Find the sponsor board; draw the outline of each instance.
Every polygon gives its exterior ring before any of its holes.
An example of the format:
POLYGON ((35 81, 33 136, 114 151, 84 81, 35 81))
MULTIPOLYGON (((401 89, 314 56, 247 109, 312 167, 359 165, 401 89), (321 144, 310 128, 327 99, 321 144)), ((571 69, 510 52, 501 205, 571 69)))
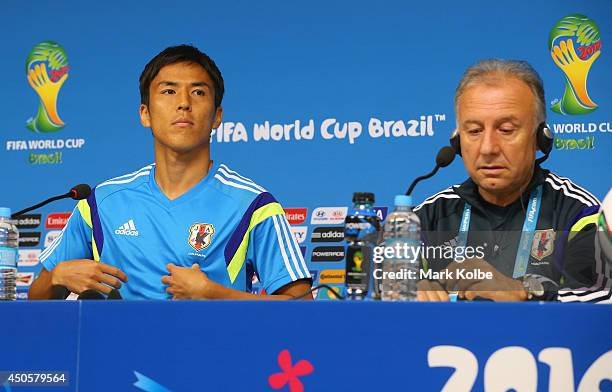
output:
POLYGON ((313 230, 311 237, 311 242, 340 242, 344 240, 344 227, 340 226, 334 227, 318 227, 313 230))
POLYGON ((295 225, 303 224, 306 220, 307 216, 307 208, 284 208, 285 213, 286 217, 290 224, 295 225))
POLYGON ((317 247, 312 251, 311 258, 311 262, 329 262, 340 261, 344 259, 345 253, 344 246, 320 246, 322 247, 317 247))
POLYGON ((306 240, 307 236, 307 231, 308 227, 306 226, 297 226, 293 227, 292 225, 291 230, 295 238, 299 244, 301 244, 306 240))
POLYGON ((313 212, 311 219, 311 224, 339 224, 344 223, 348 211, 348 207, 317 207, 313 212))
POLYGON ((41 214, 24 214, 26 215, 21 215, 14 219, 12 219, 13 223, 17 226, 18 229, 34 229, 40 226, 41 222, 41 214))
POLYGON ((376 213, 381 222, 385 220, 388 213, 388 207, 373 207, 373 209, 376 213))
POLYGON ((25 247, 34 247, 39 245, 41 236, 41 232, 21 232, 19 238, 19 246, 20 248, 25 247))
POLYGON ((336 269, 334 270, 325 270, 321 271, 319 278, 319 284, 343 284, 345 281, 345 269, 336 269))
POLYGON ((313 284, 314 285, 318 284, 317 283, 317 279, 319 271, 317 270, 315 270, 309 269, 309 273, 310 272, 313 284))
POLYGON ((22 291, 23 290, 18 290, 16 293, 16 299, 19 300, 27 300, 28 296, 28 290, 22 291))
POLYGON ((48 232, 47 232, 45 236, 44 245, 45 248, 49 247, 54 240, 60 235, 61 231, 59 230, 52 230, 48 232))
POLYGON ((331 290, 329 288, 325 287, 319 289, 314 292, 313 291, 313 296, 318 300, 336 300, 338 299, 336 295, 330 291, 332 290, 337 293, 343 296, 344 288, 340 286, 331 286, 331 290))
POLYGON ((41 249, 20 249, 18 252, 18 266, 21 267, 36 266, 39 262, 39 258, 41 253, 41 249))
POLYGON ((33 281, 34 277, 34 273, 32 272, 25 272, 27 273, 22 272, 18 272, 16 276, 16 286, 26 287, 31 285, 33 281))
POLYGON ((66 225, 71 213, 50 213, 47 217, 45 223, 45 229, 62 229, 66 225))

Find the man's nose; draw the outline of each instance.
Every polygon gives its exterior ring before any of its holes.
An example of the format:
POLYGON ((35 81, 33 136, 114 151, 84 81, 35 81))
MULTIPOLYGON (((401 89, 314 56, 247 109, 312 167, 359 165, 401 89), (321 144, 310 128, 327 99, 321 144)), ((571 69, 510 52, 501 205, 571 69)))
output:
POLYGON ((191 103, 190 96, 188 91, 182 91, 177 94, 178 96, 178 110, 182 110, 189 111, 191 110, 191 103))
POLYGON ((499 154, 500 150, 500 141, 497 132, 493 129, 486 129, 483 134, 481 141, 480 150, 480 154, 485 155, 495 155, 499 154))

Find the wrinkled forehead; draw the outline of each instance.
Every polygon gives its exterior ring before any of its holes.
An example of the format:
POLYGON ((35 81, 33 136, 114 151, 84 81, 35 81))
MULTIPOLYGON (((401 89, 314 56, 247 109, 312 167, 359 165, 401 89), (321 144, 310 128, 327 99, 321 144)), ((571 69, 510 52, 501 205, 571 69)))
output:
POLYGON ((537 115, 537 104, 535 95, 527 83, 519 79, 500 74, 489 74, 478 78, 465 85, 456 99, 455 111, 457 120, 461 117, 464 119, 466 112, 477 112, 481 114, 493 116, 497 114, 501 115, 522 117, 523 115, 528 116, 533 116, 537 115))

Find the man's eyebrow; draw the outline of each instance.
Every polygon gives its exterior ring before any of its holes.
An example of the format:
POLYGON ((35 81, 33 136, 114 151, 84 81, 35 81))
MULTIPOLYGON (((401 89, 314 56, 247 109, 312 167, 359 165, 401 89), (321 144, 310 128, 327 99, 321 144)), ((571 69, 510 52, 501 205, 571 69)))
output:
MULTIPOLYGON (((178 82, 172 81, 160 81, 157 86, 178 86, 179 84, 178 82)), ((195 82, 191 82, 190 85, 194 87, 205 86, 210 88, 209 84, 203 81, 197 81, 195 82)))
POLYGON ((203 81, 199 81, 197 82, 193 82, 192 81, 191 86, 197 87, 198 86, 205 86, 210 88, 210 85, 207 83, 203 81))
POLYGON ((498 123, 509 122, 507 121, 514 123, 520 122, 519 118, 513 115, 508 115, 497 120, 496 122, 498 123))
POLYGON ((460 124, 464 126, 473 124, 476 125, 482 125, 482 122, 477 120, 465 120, 460 124))
MULTIPOLYGON (((518 117, 513 115, 509 115, 495 120, 496 125, 497 124, 501 124, 506 122, 510 122, 515 124, 520 123, 520 121, 518 117)), ((465 126, 470 125, 482 125, 482 121, 471 119, 462 122, 461 125, 465 126)))

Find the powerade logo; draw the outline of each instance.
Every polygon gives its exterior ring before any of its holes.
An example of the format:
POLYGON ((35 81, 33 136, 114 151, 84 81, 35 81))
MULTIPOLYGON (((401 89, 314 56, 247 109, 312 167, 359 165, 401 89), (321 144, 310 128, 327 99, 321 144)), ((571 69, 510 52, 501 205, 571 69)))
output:
POLYGON ((41 236, 41 232, 22 232, 19 237, 18 244, 19 242, 19 247, 34 247, 39 245, 41 236))
POLYGON ((591 113, 599 106, 592 100, 587 91, 587 80, 592 64, 600 56, 602 43, 599 28, 592 19, 580 14, 573 14, 560 19, 554 26, 549 35, 548 45, 553 61, 564 72, 566 83, 563 98, 554 100, 550 109, 557 113, 574 115, 591 113))
POLYGON ((311 260, 313 262, 331 262, 343 260, 345 254, 343 246, 320 246, 322 247, 317 247, 312 251, 311 260))
POLYGON ((43 41, 34 46, 26 60, 26 71, 27 79, 30 85, 38 95, 40 99, 40 103, 36 117, 27 120, 27 128, 35 132, 52 133, 60 130, 66 125, 59 116, 57 104, 60 89, 68 77, 69 66, 65 50, 58 43, 51 41, 43 41))

